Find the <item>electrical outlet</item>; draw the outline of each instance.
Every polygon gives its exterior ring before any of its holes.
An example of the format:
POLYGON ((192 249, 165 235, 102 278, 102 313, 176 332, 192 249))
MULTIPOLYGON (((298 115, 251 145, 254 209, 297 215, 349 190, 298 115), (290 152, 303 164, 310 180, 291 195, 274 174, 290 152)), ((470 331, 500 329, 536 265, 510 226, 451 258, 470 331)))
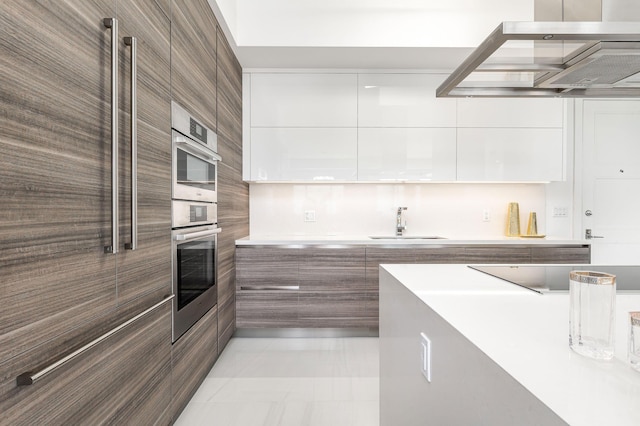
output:
POLYGON ((431 382, 431 342, 425 333, 420 333, 420 337, 421 363, 421 371, 424 376, 428 382, 431 382))
POLYGON ((490 210, 488 209, 484 209, 483 212, 483 222, 487 222, 491 221, 491 217, 490 210))
POLYGON ((315 222, 316 220, 316 214, 315 210, 308 210, 304 211, 304 221, 307 222, 315 222))
POLYGON ((553 207, 552 216, 555 217, 567 217, 568 215, 568 207, 553 207))

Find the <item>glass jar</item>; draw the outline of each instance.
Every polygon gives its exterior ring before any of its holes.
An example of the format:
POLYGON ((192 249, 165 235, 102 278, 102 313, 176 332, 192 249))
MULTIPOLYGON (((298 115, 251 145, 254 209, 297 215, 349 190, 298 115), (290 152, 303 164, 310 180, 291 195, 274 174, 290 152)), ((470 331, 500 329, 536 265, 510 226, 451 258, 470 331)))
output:
POLYGON ((580 354, 592 358, 606 360, 613 358, 614 354, 614 338, 616 279, 615 275, 591 271, 570 271, 570 296, 569 345, 571 349, 580 354))

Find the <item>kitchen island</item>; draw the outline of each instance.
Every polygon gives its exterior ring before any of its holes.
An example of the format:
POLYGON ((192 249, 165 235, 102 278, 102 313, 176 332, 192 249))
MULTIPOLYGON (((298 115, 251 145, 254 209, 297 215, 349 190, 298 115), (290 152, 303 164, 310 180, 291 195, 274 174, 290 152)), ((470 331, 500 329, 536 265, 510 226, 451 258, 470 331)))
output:
POLYGON ((615 358, 610 362, 590 360, 571 351, 568 345, 568 293, 539 294, 461 265, 382 265, 380 270, 380 365, 381 425, 421 425, 425 424, 548 425, 562 424, 581 425, 640 425, 640 372, 634 371, 627 362, 627 311, 640 309, 640 294, 617 295, 615 358), (421 333, 430 340, 430 363, 425 363, 421 333), (426 366, 430 367, 430 382, 422 371, 426 366))

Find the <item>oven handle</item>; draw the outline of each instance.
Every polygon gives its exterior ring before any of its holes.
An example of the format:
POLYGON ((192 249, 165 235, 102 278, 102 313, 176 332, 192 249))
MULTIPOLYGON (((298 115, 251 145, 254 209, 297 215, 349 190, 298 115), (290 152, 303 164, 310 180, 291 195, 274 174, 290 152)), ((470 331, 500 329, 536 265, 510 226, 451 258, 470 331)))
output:
POLYGON ((175 236, 175 241, 186 241, 200 238, 214 235, 220 233, 222 230, 222 228, 216 228, 216 229, 204 231, 195 232, 186 234, 179 234, 175 236))
POLYGON ((197 157, 207 162, 212 163, 216 161, 221 161, 221 157, 214 152, 203 147, 197 147, 191 142, 186 138, 178 136, 179 137, 174 137, 174 141, 177 147, 184 150, 197 157))

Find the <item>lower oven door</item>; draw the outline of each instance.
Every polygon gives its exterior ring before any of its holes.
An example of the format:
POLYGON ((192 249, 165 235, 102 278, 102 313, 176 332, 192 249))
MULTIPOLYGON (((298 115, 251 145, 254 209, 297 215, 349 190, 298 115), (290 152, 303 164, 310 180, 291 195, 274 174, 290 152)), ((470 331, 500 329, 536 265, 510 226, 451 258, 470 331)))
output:
POLYGON ((175 296, 173 314, 173 341, 175 341, 217 303, 217 237, 221 230, 214 225, 208 225, 174 230, 172 234, 173 246, 173 292, 175 296))

